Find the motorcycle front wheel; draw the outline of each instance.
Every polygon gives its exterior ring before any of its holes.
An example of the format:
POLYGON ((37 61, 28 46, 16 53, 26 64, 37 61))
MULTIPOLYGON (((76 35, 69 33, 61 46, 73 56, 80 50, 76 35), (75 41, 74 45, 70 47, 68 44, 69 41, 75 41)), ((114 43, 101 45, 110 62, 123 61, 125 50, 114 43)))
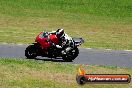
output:
POLYGON ((35 46, 34 45, 30 45, 26 48, 25 52, 25 56, 29 59, 32 59, 37 57, 37 50, 35 46))

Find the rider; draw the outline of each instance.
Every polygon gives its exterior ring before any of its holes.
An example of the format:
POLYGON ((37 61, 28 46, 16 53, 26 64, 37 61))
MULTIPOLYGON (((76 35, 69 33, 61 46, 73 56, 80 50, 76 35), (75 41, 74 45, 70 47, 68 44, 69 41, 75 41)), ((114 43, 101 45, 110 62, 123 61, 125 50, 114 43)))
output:
POLYGON ((70 45, 71 41, 72 43, 72 38, 65 33, 64 30, 65 29, 59 29, 56 31, 56 35, 59 40, 59 41, 58 45, 62 46, 62 47, 66 45, 70 45))
POLYGON ((72 42, 73 44, 73 41, 71 37, 67 35, 64 31, 64 29, 58 29, 55 33, 59 41, 57 45, 56 46, 57 48, 65 48, 64 52, 63 50, 62 52, 63 54, 67 54, 65 53, 71 49, 71 47, 67 47, 66 49, 64 46, 71 46, 71 43, 73 46, 72 42))

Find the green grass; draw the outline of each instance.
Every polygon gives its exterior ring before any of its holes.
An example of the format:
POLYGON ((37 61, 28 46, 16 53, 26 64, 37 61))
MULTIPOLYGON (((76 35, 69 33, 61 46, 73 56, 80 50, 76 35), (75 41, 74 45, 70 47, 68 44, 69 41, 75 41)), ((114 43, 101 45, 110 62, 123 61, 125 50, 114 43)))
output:
MULTIPOLYGON (((86 88, 131 88, 132 84, 132 83, 126 84, 87 84, 83 86, 78 85, 75 80, 77 72, 77 68, 80 66, 77 64, 71 64, 65 63, 53 62, 37 60, 28 60, 20 58, 17 59, 13 58, 0 58, 0 87, 3 88, 62 88, 62 86, 65 88, 81 88, 79 87, 86 88)), ((111 66, 99 66, 91 65, 85 66, 83 65, 88 74, 110 74, 128 74, 132 75, 132 68, 123 68, 111 66)))
POLYGON ((41 31, 46 30, 48 31, 55 30, 58 28, 64 28, 67 33, 71 36, 79 37, 83 37, 85 40, 85 44, 84 42, 83 47, 100 48, 122 49, 132 49, 132 1, 130 0, 1 0, 0 3, 0 42, 15 43, 31 43, 33 42, 36 35, 41 31))
MULTIPOLYGON (((46 30, 48 31, 55 30, 58 28, 64 28, 67 33, 71 36, 79 37, 83 37, 85 39, 85 43, 81 47, 103 48, 120 49, 132 49, 132 0, 0 0, 0 42, 15 43, 30 43, 34 42, 35 36, 41 31, 46 30)), ((78 85, 75 80, 76 73, 76 69, 79 65, 74 64, 74 65, 70 64, 53 62, 32 60, 5 58, 0 58, 0 87, 3 88, 46 88, 44 87, 51 88, 62 88, 62 86, 65 88, 81 88, 79 87, 86 88, 132 88, 132 83, 128 84, 90 84, 82 86, 78 85)), ((132 68, 123 68, 111 66, 93 66, 89 65, 91 66, 86 67, 88 73, 107 73, 105 74, 111 73, 132 74, 132 68)))

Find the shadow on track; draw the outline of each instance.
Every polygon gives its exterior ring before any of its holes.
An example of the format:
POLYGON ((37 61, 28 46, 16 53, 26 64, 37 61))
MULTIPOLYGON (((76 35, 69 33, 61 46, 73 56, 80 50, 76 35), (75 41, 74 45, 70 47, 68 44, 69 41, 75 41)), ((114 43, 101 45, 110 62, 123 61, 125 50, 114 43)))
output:
MULTIPOLYGON (((43 57, 40 58, 36 57, 38 58, 32 58, 35 60, 39 60, 46 61, 59 62, 67 62, 69 61, 65 61, 61 58, 41 58, 43 57)), ((28 59, 27 57, 26 59, 28 59)))

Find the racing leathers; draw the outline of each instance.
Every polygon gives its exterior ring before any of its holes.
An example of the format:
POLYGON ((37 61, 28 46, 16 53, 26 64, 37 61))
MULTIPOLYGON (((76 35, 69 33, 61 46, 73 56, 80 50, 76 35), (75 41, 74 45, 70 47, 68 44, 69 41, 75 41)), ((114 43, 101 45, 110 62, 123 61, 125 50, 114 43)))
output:
MULTIPOLYGON (((74 43, 72 38, 65 33, 64 34, 64 35, 61 39, 60 37, 60 42, 59 46, 60 44, 63 49, 64 47, 64 50, 62 50, 62 54, 67 54, 67 52, 68 52, 74 47, 74 43)), ((57 44, 56 46, 58 46, 57 44)))
MULTIPOLYGON (((52 41, 52 45, 53 45, 57 48, 64 48, 64 51, 63 49, 62 54, 67 54, 65 53, 72 49, 73 44, 74 46, 72 38, 65 33, 64 32, 64 36, 62 37, 57 37, 56 35, 56 38, 58 38, 58 42, 57 44, 53 42, 52 41)), ((56 34, 54 30, 53 32, 49 32, 50 35, 55 35, 56 34)), ((57 40, 57 39, 56 39, 56 40, 57 40)))

